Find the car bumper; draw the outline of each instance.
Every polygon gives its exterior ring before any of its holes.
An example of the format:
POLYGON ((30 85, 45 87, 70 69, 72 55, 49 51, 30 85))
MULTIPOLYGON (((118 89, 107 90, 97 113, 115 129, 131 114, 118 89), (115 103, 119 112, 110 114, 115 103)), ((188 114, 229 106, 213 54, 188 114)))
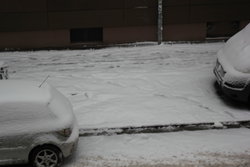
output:
POLYGON ((60 148, 63 154, 64 159, 65 158, 71 155, 72 154, 73 154, 77 147, 79 138, 79 131, 78 127, 75 127, 71 135, 68 140, 61 145, 60 148))
POLYGON ((76 139, 76 141, 69 143, 67 143, 63 144, 61 149, 63 154, 64 159, 65 158, 73 154, 77 147, 78 143, 78 139, 76 139))
POLYGON ((243 89, 237 88, 233 88, 229 87, 224 84, 223 78, 218 71, 216 67, 214 69, 214 73, 216 77, 217 81, 217 82, 219 85, 224 94, 225 94, 229 97, 233 99, 238 101, 242 101, 246 102, 248 101, 248 97, 249 95, 247 90, 245 89, 247 88, 241 88, 243 89))
POLYGON ((244 89, 243 90, 239 90, 231 89, 227 87, 222 85, 221 87, 223 92, 228 96, 233 99, 236 100, 246 102, 248 101, 248 95, 244 89))

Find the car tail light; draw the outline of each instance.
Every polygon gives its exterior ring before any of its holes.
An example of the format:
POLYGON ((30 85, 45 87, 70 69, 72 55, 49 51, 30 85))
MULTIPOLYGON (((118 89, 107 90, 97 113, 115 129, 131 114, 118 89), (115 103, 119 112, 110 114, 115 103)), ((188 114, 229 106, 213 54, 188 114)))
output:
POLYGON ((71 135, 72 131, 72 129, 70 128, 66 128, 64 129, 63 129, 57 132, 57 133, 61 135, 61 136, 68 137, 71 135))

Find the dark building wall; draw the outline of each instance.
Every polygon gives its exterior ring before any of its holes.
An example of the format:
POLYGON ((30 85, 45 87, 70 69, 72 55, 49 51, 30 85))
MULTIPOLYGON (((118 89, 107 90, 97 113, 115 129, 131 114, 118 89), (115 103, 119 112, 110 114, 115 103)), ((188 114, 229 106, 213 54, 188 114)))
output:
POLYGON ((243 20, 249 20, 250 18, 250 1, 248 0, 164 0, 163 3, 165 9, 164 12, 164 18, 165 24, 177 24, 198 23, 216 21, 220 21, 243 20))
POLYGON ((203 40, 209 37, 231 36, 245 26, 249 22, 250 18, 250 0, 165 0, 163 4, 164 6, 164 23, 165 27, 164 32, 164 39, 171 40, 203 40))
POLYGON ((153 0, 50 0, 48 3, 48 8, 49 24, 50 28, 58 28, 65 27, 63 28, 97 27, 116 27, 137 26, 156 25, 157 1, 153 0))
POLYGON ((107 43, 120 43, 144 41, 156 41, 157 39, 157 27, 155 26, 132 26, 130 27, 108 27, 103 29, 104 33, 103 32, 104 36, 103 41, 105 41, 107 43))
MULTIPOLYGON (((70 46, 72 43, 70 36, 71 29, 75 29, 88 28, 101 28, 103 35, 101 43, 115 43, 130 42, 152 40, 157 40, 157 0, 0 0, 0 47, 45 47, 70 46)), ((163 0, 163 21, 164 25, 163 40, 203 40, 209 36, 231 35, 239 28, 244 27, 250 20, 250 0, 163 0), (228 31, 228 33, 222 33, 228 31)))
POLYGON ((47 20, 47 4, 46 6, 47 1, 45 0, 1 0, 0 3, 0 31, 3 32, 23 31, 36 30, 41 30, 48 29, 47 20))
POLYGON ((58 47, 68 47, 70 43, 69 36, 69 31, 67 30, 44 30, 42 31, 32 31, 12 32, 0 32, 0 48, 17 48, 15 49, 24 48, 37 48, 58 47))

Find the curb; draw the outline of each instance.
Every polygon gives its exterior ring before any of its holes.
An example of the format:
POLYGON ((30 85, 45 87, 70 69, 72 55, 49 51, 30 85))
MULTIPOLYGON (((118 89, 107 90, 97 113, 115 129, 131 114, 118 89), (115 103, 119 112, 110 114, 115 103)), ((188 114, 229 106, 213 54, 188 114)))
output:
POLYGON ((133 126, 124 127, 104 128, 83 129, 79 129, 79 134, 81 137, 94 136, 106 135, 107 136, 113 135, 130 134, 151 133, 165 133, 169 132, 190 131, 204 130, 219 129, 225 129, 242 128, 242 127, 246 128, 250 128, 250 120, 246 120, 242 121, 235 121, 215 122, 200 123, 180 124, 171 124, 161 125, 141 126, 137 126, 139 127, 133 126))

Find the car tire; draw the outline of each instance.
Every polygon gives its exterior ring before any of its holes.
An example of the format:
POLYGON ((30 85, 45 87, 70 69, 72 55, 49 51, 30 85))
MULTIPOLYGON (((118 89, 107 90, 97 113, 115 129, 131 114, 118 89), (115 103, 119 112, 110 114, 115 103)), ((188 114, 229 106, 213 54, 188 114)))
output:
POLYGON ((31 159, 31 163, 33 167, 57 167, 61 165, 63 159, 61 151, 57 148, 53 146, 47 145, 49 146, 43 146, 36 148, 33 152, 32 150, 31 159))

